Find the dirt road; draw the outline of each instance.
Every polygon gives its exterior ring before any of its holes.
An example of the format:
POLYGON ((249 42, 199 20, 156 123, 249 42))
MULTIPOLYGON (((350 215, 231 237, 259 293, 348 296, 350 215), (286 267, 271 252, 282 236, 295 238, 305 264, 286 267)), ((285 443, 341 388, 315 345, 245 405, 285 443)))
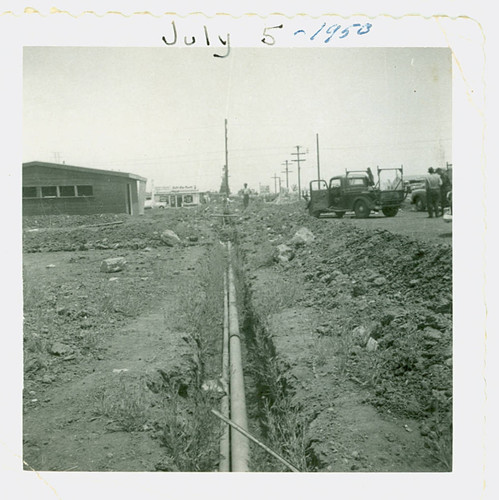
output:
POLYGON ((398 213, 396 217, 390 218, 384 217, 383 215, 371 214, 368 219, 360 219, 350 218, 357 226, 366 229, 383 229, 398 234, 422 241, 440 244, 452 244, 452 224, 444 222, 442 218, 428 218, 427 212, 417 212, 406 207, 398 213))

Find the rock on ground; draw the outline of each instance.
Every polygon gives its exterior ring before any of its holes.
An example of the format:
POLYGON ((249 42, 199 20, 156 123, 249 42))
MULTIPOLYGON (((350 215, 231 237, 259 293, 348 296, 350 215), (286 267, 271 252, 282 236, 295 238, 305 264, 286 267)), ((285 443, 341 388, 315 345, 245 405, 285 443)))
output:
POLYGON ((63 356, 69 354, 73 352, 72 348, 67 345, 60 342, 54 342, 49 348, 49 352, 54 355, 59 356, 63 356))
POLYGON ((181 243, 181 241, 177 234, 174 231, 170 230, 166 230, 162 232, 160 237, 162 242, 168 246, 173 246, 177 245, 181 243))
POLYGON ((282 244, 277 246, 275 250, 274 259, 279 262, 287 262, 291 261, 294 257, 295 255, 292 249, 288 246, 284 244, 282 244))
POLYGON ((372 352, 377 350, 378 348, 378 342, 374 339, 371 337, 370 337, 367 343, 366 347, 367 351, 372 352))
POLYGON ((367 343, 370 336, 370 332, 363 326, 357 326, 352 332, 352 339, 354 343, 354 344, 358 345, 362 347, 366 346, 367 343))
POLYGON ((299 246, 306 245, 314 241, 315 237, 311 231, 305 227, 301 227, 295 234, 291 240, 290 240, 289 244, 295 246, 299 246))
POLYGON ((122 271, 126 265, 126 260, 122 257, 113 258, 106 259, 101 263, 100 272, 110 273, 122 271))

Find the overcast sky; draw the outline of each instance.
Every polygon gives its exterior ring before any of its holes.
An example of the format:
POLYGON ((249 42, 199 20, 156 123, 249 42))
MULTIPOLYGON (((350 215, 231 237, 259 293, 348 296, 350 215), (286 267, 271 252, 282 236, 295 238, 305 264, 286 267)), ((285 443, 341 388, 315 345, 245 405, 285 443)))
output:
MULTIPOLYGON (((280 175, 285 185, 284 162, 292 158, 298 144, 307 152, 302 169, 302 187, 316 176, 316 134, 319 134, 321 177, 328 178, 349 168, 404 167, 404 174, 424 173, 429 166, 442 166, 451 161, 451 55, 448 49, 381 48, 259 49, 232 48, 228 58, 214 58, 212 49, 186 48, 114 48, 26 47, 24 53, 23 161, 63 161, 67 164, 131 172, 154 180, 155 186, 196 184, 200 189, 219 189, 224 161, 224 118, 228 120, 230 190, 237 191, 244 181, 257 190, 259 184, 274 186, 273 174, 280 175)), ((297 168, 292 164, 289 185, 297 183, 297 168)))

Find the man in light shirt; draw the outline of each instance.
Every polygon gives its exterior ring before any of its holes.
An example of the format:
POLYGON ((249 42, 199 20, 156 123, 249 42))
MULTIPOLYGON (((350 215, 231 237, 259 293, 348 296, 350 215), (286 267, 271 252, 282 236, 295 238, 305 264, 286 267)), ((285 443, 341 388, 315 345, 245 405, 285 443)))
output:
POLYGON ((242 191, 243 197, 243 204, 245 210, 247 208, 249 204, 250 194, 250 190, 248 187, 247 183, 244 183, 244 187, 242 191))
POLYGON ((442 180, 440 176, 434 171, 433 167, 428 168, 428 173, 425 179, 426 191, 427 211, 428 209, 429 218, 438 217, 440 214, 440 189, 442 184, 442 180))

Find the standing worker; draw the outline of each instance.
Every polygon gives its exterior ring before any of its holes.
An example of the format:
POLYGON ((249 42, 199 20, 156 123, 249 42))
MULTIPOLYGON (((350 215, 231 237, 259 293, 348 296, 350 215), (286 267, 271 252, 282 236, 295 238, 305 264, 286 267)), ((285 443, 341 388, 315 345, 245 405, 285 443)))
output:
POLYGON ((447 172, 441 168, 437 168, 436 173, 440 176, 442 183, 440 187, 440 202, 442 210, 442 216, 444 208, 448 206, 448 194, 451 190, 451 183, 447 172))
POLYGON ((426 197, 427 207, 429 218, 433 218, 434 214, 436 218, 440 215, 439 211, 440 197, 440 189, 442 184, 442 180, 440 176, 434 171, 433 167, 428 168, 428 173, 425 179, 426 191, 426 197))
POLYGON ((248 186, 247 183, 244 183, 244 187, 242 191, 243 197, 243 206, 245 210, 247 208, 249 204, 250 190, 247 186, 248 186))

